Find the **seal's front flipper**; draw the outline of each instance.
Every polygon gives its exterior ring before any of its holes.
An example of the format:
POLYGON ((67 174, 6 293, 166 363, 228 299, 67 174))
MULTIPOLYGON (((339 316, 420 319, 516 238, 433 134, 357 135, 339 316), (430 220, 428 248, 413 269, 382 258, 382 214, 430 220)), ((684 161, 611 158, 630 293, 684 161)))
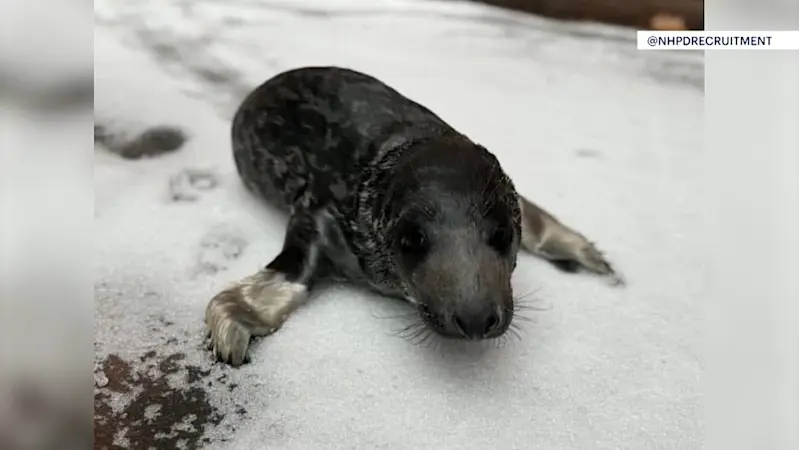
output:
POLYGON ((600 275, 608 276, 613 285, 622 285, 626 282, 596 247, 581 234, 563 224, 556 218, 538 206, 519 195, 522 214, 522 247, 529 252, 551 262, 560 269, 569 272, 575 272, 582 268, 600 275))
POLYGON ((317 271, 319 256, 320 234, 317 220, 313 215, 305 213, 295 213, 290 219, 282 250, 265 268, 217 294, 208 304, 205 318, 210 336, 209 346, 216 359, 234 366, 239 366, 247 361, 247 351, 251 337, 268 335, 280 328, 289 315, 307 299, 310 284, 317 271))

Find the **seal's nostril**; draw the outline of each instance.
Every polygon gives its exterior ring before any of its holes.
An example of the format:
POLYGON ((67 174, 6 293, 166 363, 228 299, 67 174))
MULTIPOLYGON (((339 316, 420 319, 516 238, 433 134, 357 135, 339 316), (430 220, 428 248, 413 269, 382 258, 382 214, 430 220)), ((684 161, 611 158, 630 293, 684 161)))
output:
POLYGON ((466 327, 462 321, 458 316, 454 316, 453 321, 455 327, 461 335, 465 337, 469 337, 469 336, 466 330, 466 327))
POLYGON ((487 318, 485 324, 485 334, 487 334, 495 330, 499 325, 499 319, 496 313, 491 313, 487 318))
POLYGON ((473 312, 457 314, 452 316, 452 327, 463 337, 469 339, 481 339, 489 336, 500 328, 502 319, 500 311, 479 311, 473 312))

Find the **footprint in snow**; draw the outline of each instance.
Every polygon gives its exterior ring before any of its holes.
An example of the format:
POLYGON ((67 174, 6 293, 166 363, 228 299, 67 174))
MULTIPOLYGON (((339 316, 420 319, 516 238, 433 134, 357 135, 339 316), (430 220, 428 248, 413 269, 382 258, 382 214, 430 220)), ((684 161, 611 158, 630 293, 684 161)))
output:
POLYGON ((247 240, 243 237, 241 231, 225 226, 219 226, 212 229, 200 240, 197 253, 197 259, 195 272, 195 276, 206 275, 211 275, 227 269, 232 262, 236 260, 242 255, 247 244, 247 240))
POLYGON ((204 193, 215 189, 219 184, 218 175, 213 171, 208 169, 186 168, 172 176, 169 181, 169 197, 171 202, 194 202, 199 200, 204 193))

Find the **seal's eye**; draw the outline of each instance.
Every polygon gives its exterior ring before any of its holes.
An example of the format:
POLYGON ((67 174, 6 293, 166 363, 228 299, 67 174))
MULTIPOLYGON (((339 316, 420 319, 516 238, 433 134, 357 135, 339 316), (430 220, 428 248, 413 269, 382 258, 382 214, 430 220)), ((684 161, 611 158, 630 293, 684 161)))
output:
POLYGON ((404 253, 421 254, 426 251, 428 242, 424 233, 420 228, 413 226, 408 226, 403 230, 399 240, 400 247, 404 253))
POLYGON ((513 240, 513 236, 510 230, 507 227, 501 226, 494 230, 490 236, 488 241, 489 245, 502 254, 506 253, 509 249, 513 240))

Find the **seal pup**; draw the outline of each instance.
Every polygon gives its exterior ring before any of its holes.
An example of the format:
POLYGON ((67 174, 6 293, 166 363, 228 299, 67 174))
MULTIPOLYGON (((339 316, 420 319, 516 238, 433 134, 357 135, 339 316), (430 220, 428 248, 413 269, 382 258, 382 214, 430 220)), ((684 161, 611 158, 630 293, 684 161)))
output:
POLYGON ((422 322, 441 337, 467 339, 492 339, 505 333, 513 318, 514 300, 510 281, 520 247, 569 271, 583 268, 621 283, 621 278, 593 244, 545 210, 519 195, 494 154, 448 125, 434 113, 370 75, 340 67, 303 67, 280 73, 254 89, 241 104, 232 121, 232 149, 238 173, 248 190, 290 215, 281 252, 262 269, 213 296, 205 311, 210 347, 216 359, 237 367, 246 362, 250 338, 274 333, 323 281, 343 281, 366 287, 387 296, 404 299, 414 305, 422 322))

